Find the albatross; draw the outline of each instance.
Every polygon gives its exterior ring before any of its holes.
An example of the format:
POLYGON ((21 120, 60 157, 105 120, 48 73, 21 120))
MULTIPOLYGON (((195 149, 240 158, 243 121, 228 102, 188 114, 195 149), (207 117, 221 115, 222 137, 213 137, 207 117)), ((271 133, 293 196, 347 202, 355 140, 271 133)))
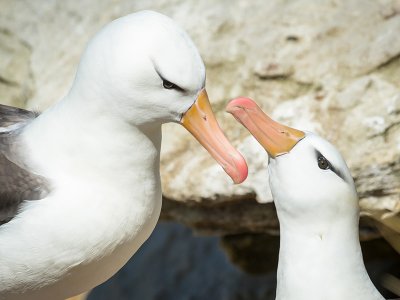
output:
POLYGON ((120 18, 105 26, 89 43, 81 59, 72 87, 65 97, 41 114, 7 106, 0 105, 0 299, 14 300, 29 299, 64 299, 86 291, 105 281, 121 268, 150 235, 158 220, 162 203, 159 168, 162 124, 168 122, 180 123, 197 138, 237 184, 247 177, 247 167, 243 158, 228 141, 222 132, 212 112, 205 88, 205 66, 195 46, 187 34, 169 18, 156 12, 143 11, 120 18))
POLYGON ((255 102, 247 98, 237 98, 228 104, 227 111, 243 124, 265 149, 268 153, 269 159, 268 165, 270 186, 277 211, 280 225, 280 246, 277 279, 276 300, 380 300, 384 299, 372 283, 364 266, 358 233, 359 211, 358 199, 353 179, 344 160, 336 148, 327 141, 314 133, 301 131, 275 122, 264 113, 255 102))

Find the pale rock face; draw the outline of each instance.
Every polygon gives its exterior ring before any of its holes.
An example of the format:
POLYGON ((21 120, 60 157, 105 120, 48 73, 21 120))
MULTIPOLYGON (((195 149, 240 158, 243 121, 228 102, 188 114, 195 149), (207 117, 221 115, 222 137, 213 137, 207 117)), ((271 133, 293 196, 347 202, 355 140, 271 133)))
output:
POLYGON ((1 103, 4 104, 19 106, 24 106, 26 101, 33 95, 33 79, 30 66, 31 49, 28 44, 17 38, 15 34, 3 28, 0 28, 0 95, 1 103))
POLYGON ((39 0, 32 4, 28 2, 0 0, 0 102, 42 110, 65 94, 71 83, 80 57, 89 38, 105 24, 117 17, 143 9, 153 9, 170 16, 186 29, 199 49, 207 68, 207 89, 218 118, 227 135, 246 157, 249 165, 249 178, 243 185, 234 186, 224 172, 187 132, 172 123, 163 128, 162 174, 164 195, 168 200, 164 206, 164 216, 175 218, 207 232, 221 232, 211 220, 207 207, 218 207, 216 214, 220 214, 224 234, 237 232, 235 220, 246 219, 248 223, 241 223, 241 231, 256 231, 271 230, 277 223, 265 217, 274 218, 272 205, 258 205, 247 198, 265 203, 273 200, 268 188, 267 155, 239 124, 223 111, 228 100, 237 96, 247 96, 256 100, 266 112, 279 121, 300 129, 314 131, 336 145, 346 159, 356 183, 362 209, 400 210, 400 38, 400 6, 398 0, 366 1, 361 0, 316 2, 311 0, 289 1, 207 1, 184 0, 123 1, 100 0, 95 5, 90 1, 53 1, 39 0), (195 214, 201 222, 193 222, 195 214))

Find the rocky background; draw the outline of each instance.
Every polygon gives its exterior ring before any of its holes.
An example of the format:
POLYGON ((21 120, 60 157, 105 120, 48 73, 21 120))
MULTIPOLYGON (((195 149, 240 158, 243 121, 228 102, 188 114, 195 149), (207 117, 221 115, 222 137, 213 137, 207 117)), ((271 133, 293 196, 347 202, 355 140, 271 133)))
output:
MULTIPOLYGON (((163 206, 162 218, 181 222, 201 233, 225 236, 248 234, 277 234, 279 229, 268 185, 267 155, 257 143, 224 109, 229 99, 242 95, 255 99, 273 118, 297 128, 316 132, 337 145, 350 167, 358 189, 362 211, 379 219, 383 216, 398 222, 400 211, 400 0, 332 0, 320 1, 304 0, 290 1, 236 0, 204 1, 188 0, 99 0, 61 1, 51 0, 19 1, 0 0, 0 102, 42 111, 66 93, 73 79, 80 56, 89 38, 104 25, 117 17, 143 9, 153 9, 170 16, 189 32, 204 59, 207 69, 207 90, 222 128, 247 159, 250 172, 248 180, 242 185, 235 186, 220 168, 186 131, 173 124, 164 126, 163 149, 161 167, 165 200, 163 206)), ((370 239, 380 235, 368 218, 362 218, 362 239, 370 239)), ((228 252, 237 248, 225 246, 228 252)))

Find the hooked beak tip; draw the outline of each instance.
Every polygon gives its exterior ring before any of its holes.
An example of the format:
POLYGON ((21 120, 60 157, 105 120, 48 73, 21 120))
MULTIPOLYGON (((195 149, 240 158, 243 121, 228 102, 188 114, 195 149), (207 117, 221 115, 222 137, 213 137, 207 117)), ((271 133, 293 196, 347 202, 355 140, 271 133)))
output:
POLYGON ((251 99, 244 97, 239 97, 229 102, 226 108, 226 110, 228 113, 232 113, 235 111, 239 109, 252 109, 257 107, 257 105, 251 99))
POLYGON ((205 89, 198 97, 193 105, 183 116, 180 123, 195 137, 224 169, 228 175, 232 178, 233 182, 237 184, 243 182, 247 177, 247 164, 242 156, 231 144, 227 139, 219 126, 217 121, 213 113, 205 89))
POLYGON ((229 169, 233 169, 231 171, 227 170, 226 169, 227 173, 231 174, 232 179, 235 184, 239 184, 245 181, 248 175, 248 167, 246 162, 244 158, 241 156, 236 155, 232 160, 232 164, 228 166, 229 169))
POLYGON ((300 140, 304 138, 305 133, 299 130, 286 126, 275 121, 265 114, 257 104, 252 99, 242 97, 233 100, 227 105, 226 110, 234 116, 236 120, 246 127, 249 131, 258 141, 264 148, 272 158, 288 153, 300 140))

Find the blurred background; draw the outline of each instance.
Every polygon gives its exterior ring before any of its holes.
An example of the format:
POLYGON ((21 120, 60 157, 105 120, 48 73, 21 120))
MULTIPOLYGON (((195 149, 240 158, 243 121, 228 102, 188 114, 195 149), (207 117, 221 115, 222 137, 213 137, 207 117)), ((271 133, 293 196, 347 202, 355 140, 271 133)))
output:
POLYGON ((268 184, 267 155, 252 137, 224 111, 227 100, 243 95, 253 98, 275 119, 297 128, 316 132, 329 140, 339 148, 350 167, 358 189, 361 209, 360 236, 367 268, 374 282, 386 297, 400 295, 400 144, 400 0, 296 0, 266 1, 212 0, 100 0, 96 1, 16 0, 0 0, 0 103, 42 111, 63 96, 71 85, 80 56, 91 36, 113 19, 142 9, 152 9, 170 16, 188 32, 199 49, 207 68, 207 90, 222 127, 233 142, 246 157, 250 172, 248 181, 236 187, 202 148, 182 128, 173 124, 164 126, 162 160, 161 164, 164 198, 161 220, 151 237, 125 267, 111 279, 90 293, 87 299, 274 299, 276 268, 279 243, 279 226, 268 184))

